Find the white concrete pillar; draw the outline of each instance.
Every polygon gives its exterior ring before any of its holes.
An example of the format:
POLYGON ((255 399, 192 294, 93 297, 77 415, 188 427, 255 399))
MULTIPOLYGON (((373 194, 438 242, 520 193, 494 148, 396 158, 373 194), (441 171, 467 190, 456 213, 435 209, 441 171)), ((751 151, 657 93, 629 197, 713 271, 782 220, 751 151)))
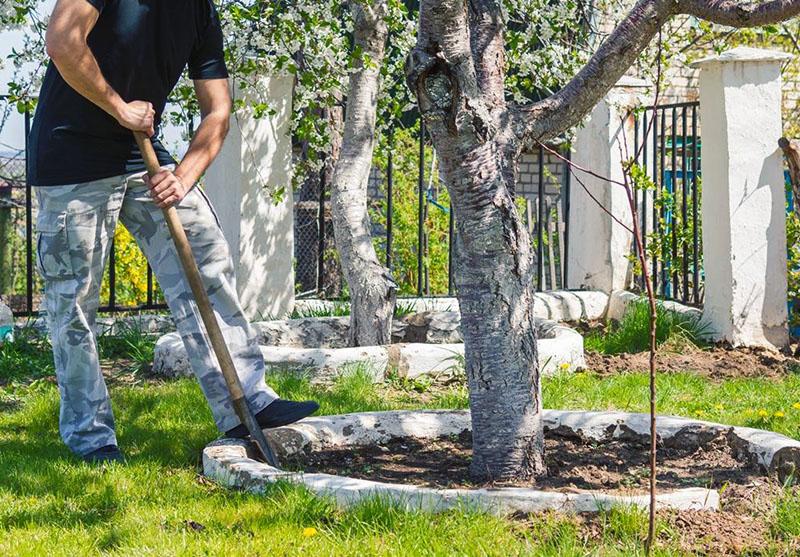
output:
MULTIPOLYGON (((598 202, 629 227, 632 221, 630 209, 625 189, 621 186, 576 170, 576 174, 586 187, 586 190, 573 178, 570 189, 568 272, 568 288, 600 290, 608 293, 625 288, 629 283, 631 267, 628 257, 632 252, 632 234, 615 221, 599 206, 598 202)), ((572 159, 576 165, 616 181, 623 181, 623 158, 632 157, 634 148, 633 138, 634 118, 628 115, 629 110, 643 102, 643 93, 649 82, 625 76, 593 110, 587 123, 577 131, 572 159), (623 133, 627 138, 627 155, 623 133)))
POLYGON ((205 175, 206 191, 218 214, 226 238, 229 242, 236 271, 238 291, 247 317, 252 320, 284 315, 294 308, 293 238, 293 200, 291 184, 292 149, 289 131, 292 108, 293 76, 258 76, 254 86, 240 92, 234 84, 234 98, 245 100, 244 107, 232 115, 230 131, 220 154, 205 175), (253 100, 267 105, 270 110, 256 118, 251 107, 253 100))
POLYGON ((784 347, 788 344, 787 311, 787 264, 785 196, 782 156, 777 143, 782 134, 781 103, 781 63, 792 57, 783 53, 741 47, 696 62, 692 65, 701 69, 699 78, 702 137, 702 212, 703 260, 705 279, 704 317, 715 339, 746 346, 784 347))

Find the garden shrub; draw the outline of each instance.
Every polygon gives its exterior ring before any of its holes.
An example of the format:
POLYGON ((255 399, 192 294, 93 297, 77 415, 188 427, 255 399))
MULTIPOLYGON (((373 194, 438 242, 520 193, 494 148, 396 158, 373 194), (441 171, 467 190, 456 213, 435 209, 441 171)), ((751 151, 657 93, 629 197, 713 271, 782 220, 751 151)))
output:
MULTIPOLYGON (((131 306, 145 303, 147 296, 147 262, 144 255, 127 229, 120 223, 116 229, 114 239, 115 246, 116 302, 117 306, 131 306)), ((109 300, 110 292, 110 286, 108 269, 106 269, 101 289, 101 301, 109 300)), ((154 280, 154 290, 156 290, 155 279, 154 280)))

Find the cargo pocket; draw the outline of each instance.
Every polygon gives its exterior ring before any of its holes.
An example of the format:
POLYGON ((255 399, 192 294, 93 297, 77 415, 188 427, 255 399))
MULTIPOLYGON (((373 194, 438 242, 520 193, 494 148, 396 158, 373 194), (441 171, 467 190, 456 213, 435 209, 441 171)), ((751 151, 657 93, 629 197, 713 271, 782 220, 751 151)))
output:
POLYGON ((66 219, 66 213, 56 213, 40 212, 37 221, 37 267, 42 277, 48 280, 62 280, 74 278, 75 274, 71 257, 66 219))

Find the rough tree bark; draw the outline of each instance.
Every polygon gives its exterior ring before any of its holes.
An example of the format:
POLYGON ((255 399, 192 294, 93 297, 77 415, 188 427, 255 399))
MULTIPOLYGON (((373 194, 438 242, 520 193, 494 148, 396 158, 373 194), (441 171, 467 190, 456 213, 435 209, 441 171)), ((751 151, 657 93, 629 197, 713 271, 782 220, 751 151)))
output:
POLYGON ((455 279, 461 312, 473 429, 473 459, 470 472, 475 479, 524 479, 544 474, 541 390, 533 307, 535 261, 529 236, 513 202, 517 160, 525 146, 549 140, 577 124, 622 76, 669 18, 683 12, 733 26, 763 25, 800 14, 800 0, 775 0, 752 4, 723 0, 640 0, 581 71, 563 89, 547 99, 522 107, 507 102, 504 92, 504 26, 500 0, 421 0, 417 45, 409 55, 406 68, 408 85, 417 96, 418 104, 440 160, 440 173, 450 193, 458 231, 455 253, 455 279))
POLYGON ((367 191, 375 140, 375 123, 380 74, 388 31, 385 19, 387 8, 386 0, 373 0, 369 3, 355 0, 350 4, 354 22, 354 45, 364 54, 350 77, 342 146, 335 169, 331 189, 331 198, 335 240, 350 293, 351 304, 350 339, 351 346, 388 344, 391 340, 391 324, 396 298, 397 286, 387 268, 380 264, 372 242, 371 225, 367 205, 368 198, 367 191))

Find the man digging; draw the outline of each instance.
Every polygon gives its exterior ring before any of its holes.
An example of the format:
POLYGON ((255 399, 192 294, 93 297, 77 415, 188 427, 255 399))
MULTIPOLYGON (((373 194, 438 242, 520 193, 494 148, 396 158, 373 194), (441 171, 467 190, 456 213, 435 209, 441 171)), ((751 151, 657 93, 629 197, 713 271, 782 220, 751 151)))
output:
POLYGON ((262 428, 279 427, 307 417, 318 409, 318 403, 283 401, 264 383, 264 364, 255 336, 240 307, 229 250, 210 202, 196 184, 220 150, 227 131, 231 108, 220 23, 212 0, 57 0, 47 31, 46 43, 51 62, 46 71, 29 139, 29 182, 35 186, 38 200, 38 269, 45 281, 45 303, 61 400, 60 433, 68 448, 89 462, 121 461, 108 392, 100 370, 95 327, 102 277, 117 222, 121 221, 135 238, 153 268, 219 430, 234 438, 248 435, 233 409, 228 390, 186 281, 161 209, 176 206, 250 406, 262 428), (178 164, 155 137, 167 98, 188 64, 203 118, 184 158, 178 164), (149 179, 132 131, 151 135, 162 170, 149 179))

